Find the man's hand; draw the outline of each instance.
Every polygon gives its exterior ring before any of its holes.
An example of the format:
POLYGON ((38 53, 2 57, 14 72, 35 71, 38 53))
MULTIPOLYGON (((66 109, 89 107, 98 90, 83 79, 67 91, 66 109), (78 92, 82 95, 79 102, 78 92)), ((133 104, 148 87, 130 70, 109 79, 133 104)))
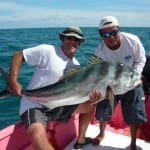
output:
POLYGON ((102 96, 100 92, 98 91, 93 91, 89 96, 89 101, 92 105, 93 104, 100 100, 102 96))
POLYGON ((9 89, 12 94, 16 96, 21 96, 22 87, 18 82, 14 81, 11 81, 10 79, 9 84, 9 89))
POLYGON ((143 83, 141 79, 138 80, 134 82, 134 87, 138 87, 139 86, 143 83))

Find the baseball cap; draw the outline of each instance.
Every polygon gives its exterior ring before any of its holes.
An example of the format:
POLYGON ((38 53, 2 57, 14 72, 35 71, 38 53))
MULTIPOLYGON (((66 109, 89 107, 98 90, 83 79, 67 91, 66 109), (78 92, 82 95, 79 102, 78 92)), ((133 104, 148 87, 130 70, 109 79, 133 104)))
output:
POLYGON ((85 39, 81 30, 79 27, 71 26, 69 27, 67 27, 63 32, 59 34, 60 38, 63 36, 71 36, 76 37, 76 38, 81 40, 82 43, 84 43, 85 39))
POLYGON ((118 20, 113 16, 107 16, 103 18, 102 18, 99 24, 99 30, 111 27, 115 26, 119 26, 118 20))

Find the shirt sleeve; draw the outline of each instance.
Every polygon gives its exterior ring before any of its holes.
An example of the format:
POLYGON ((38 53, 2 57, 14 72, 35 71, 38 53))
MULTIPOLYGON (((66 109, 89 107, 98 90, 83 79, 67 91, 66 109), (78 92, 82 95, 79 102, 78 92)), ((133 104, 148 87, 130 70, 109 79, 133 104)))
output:
POLYGON ((43 54, 43 45, 40 45, 35 47, 24 49, 23 51, 23 55, 26 62, 28 64, 32 66, 36 66, 40 64, 42 61, 44 57, 43 54))
POLYGON ((135 45, 135 50, 136 48, 135 53, 135 60, 133 66, 134 71, 140 74, 141 74, 145 65, 146 61, 145 49, 144 48, 140 40, 139 39, 138 37, 137 39, 137 43, 135 45))

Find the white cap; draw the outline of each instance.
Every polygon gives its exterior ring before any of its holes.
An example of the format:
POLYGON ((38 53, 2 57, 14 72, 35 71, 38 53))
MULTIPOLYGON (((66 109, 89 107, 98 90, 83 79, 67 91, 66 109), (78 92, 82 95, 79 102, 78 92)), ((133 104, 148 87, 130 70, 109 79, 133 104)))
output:
POLYGON ((99 24, 99 30, 111 27, 115 26, 119 26, 118 20, 113 16, 107 16, 103 18, 102 18, 99 24))

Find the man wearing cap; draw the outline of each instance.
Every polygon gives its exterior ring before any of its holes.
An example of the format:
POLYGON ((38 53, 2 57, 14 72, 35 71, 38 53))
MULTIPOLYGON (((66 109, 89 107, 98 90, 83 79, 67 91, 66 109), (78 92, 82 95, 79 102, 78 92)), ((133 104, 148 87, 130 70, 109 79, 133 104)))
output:
MULTIPOLYGON (((102 39, 102 41, 98 46, 96 50, 96 56, 97 56, 105 61, 115 62, 119 62, 124 64, 133 68, 133 70, 141 75, 141 73, 145 64, 146 59, 145 54, 145 50, 143 46, 138 37, 132 34, 121 32, 120 29, 118 21, 114 16, 107 16, 103 18, 102 18, 99 25, 99 32, 100 36, 102 39)), ((135 83, 135 89, 130 91, 123 95, 116 95, 115 98, 115 107, 117 102, 120 100, 121 102, 122 110, 124 119, 127 124, 130 125, 131 137, 130 149, 132 150, 136 150, 136 135, 138 128, 140 124, 146 121, 146 116, 144 106, 144 93, 142 87, 140 83, 141 83, 141 79, 139 79, 139 83, 135 83)), ((93 141, 93 145, 98 145, 104 137, 105 132, 106 124, 109 120, 112 113, 112 111, 108 100, 102 100, 104 101, 98 103, 96 110, 96 114, 95 115, 97 120, 99 120, 100 124, 100 132, 97 136, 93 141)))
MULTIPOLYGON (((16 52, 13 57, 10 69, 9 82, 11 92, 15 95, 21 96, 21 92, 22 88, 18 81, 18 77, 21 66, 24 61, 31 66, 35 66, 35 71, 33 76, 27 88, 28 89, 35 89, 49 85, 54 83, 58 81, 63 75, 66 72, 71 68, 79 65, 79 63, 74 56, 81 43, 84 43, 85 39, 79 27, 72 26, 65 29, 64 32, 60 33, 59 36, 62 43, 61 47, 46 44, 42 44, 35 47, 25 49, 21 51, 16 52)), ((24 124, 26 128, 27 133, 29 136, 33 145, 36 150, 54 150, 55 148, 48 140, 45 129, 45 125, 46 125, 48 121, 58 121, 67 122, 71 115, 76 113, 80 113, 79 120, 79 135, 76 142, 74 146, 75 149, 78 149, 85 145, 91 142, 91 138, 85 138, 85 133, 92 114, 93 109, 89 102, 89 101, 79 104, 74 105, 64 106, 57 107, 57 105, 52 109, 44 107, 40 104, 32 101, 26 97, 22 97, 20 107, 20 117, 24 124)), ((89 99, 92 98, 94 91, 89 97, 89 99)))

